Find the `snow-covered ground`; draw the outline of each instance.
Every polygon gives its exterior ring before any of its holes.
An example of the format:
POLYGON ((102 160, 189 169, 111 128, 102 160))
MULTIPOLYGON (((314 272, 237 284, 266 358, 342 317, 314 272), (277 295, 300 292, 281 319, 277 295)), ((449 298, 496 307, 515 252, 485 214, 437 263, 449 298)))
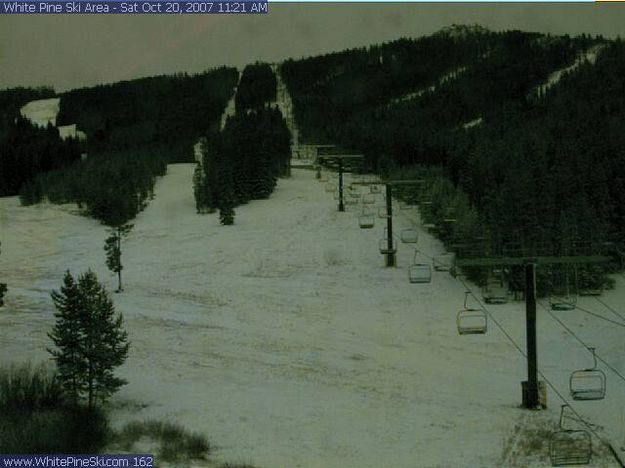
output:
POLYGON ((56 97, 57 98, 52 98, 32 101, 23 106, 20 110, 21 115, 31 121, 35 125, 46 127, 50 123, 54 126, 56 126, 56 119, 59 112, 60 98, 56 97))
POLYGON ((421 96, 426 93, 434 92, 437 88, 450 81, 456 79, 463 73, 467 70, 467 66, 461 66, 445 74, 440 78, 438 79, 436 83, 428 87, 411 92, 399 97, 391 99, 391 101, 385 106, 387 107, 409 101, 417 98, 421 96))
MULTIPOLYGON (((46 127, 50 124, 56 126, 57 117, 60 109, 60 97, 31 101, 24 105, 20 110, 20 114, 34 125, 42 127, 46 127)), ((77 138, 82 141, 86 140, 86 134, 82 131, 77 129, 77 124, 71 124, 58 127, 60 139, 77 138)))
MULTIPOLYGON (((378 218, 375 229, 359 230, 355 207, 344 213, 337 212, 336 203, 310 171, 294 170, 291 178, 281 180, 271 198, 236 208, 236 225, 220 227, 217 215, 196 215, 191 184, 193 164, 169 165, 168 174, 157 182, 154 201, 138 216, 123 249, 125 293, 113 295, 118 310, 123 313, 133 348, 119 373, 130 381, 113 399, 115 424, 147 417, 166 418, 207 434, 218 447, 218 460, 244 460, 264 468, 287 467, 324 468, 549 466, 545 457, 528 462, 515 459, 514 447, 523 444, 518 435, 538 421, 557 422, 560 401, 549 388, 547 412, 520 410, 521 381, 526 379, 525 360, 492 323, 487 336, 458 336, 455 326, 456 313, 462 306, 465 287, 447 273, 435 272, 431 284, 409 284, 406 270, 413 257, 413 247, 399 245, 398 268, 386 268, 377 248, 384 229, 378 218)), ((91 267, 112 291, 117 279, 105 269, 103 245, 107 230, 95 221, 78 215, 73 205, 19 207, 17 197, 0 198, 1 241, 0 278, 10 285, 5 307, 0 310, 0 362, 47 360, 53 306, 48 292, 59 287, 66 268, 76 274, 91 267)), ((538 354, 541 369, 566 397, 570 371, 591 365, 591 355, 540 308, 538 316, 538 354)), ((620 372, 625 372, 625 329, 577 311, 555 313, 620 372)), ((622 414, 625 383, 608 371, 607 398, 601 402, 575 402, 574 407, 618 448, 624 440, 622 414)), ((488 307, 516 342, 524 347, 524 307, 519 303, 488 307)), ((623 313, 625 282, 619 276, 616 290, 607 292, 602 300, 623 313)), ((423 231, 418 245, 429 256, 442 250, 441 244, 423 231)), ((398 209, 396 226, 407 227, 417 214, 398 209)), ((594 298, 579 299, 585 308, 610 316, 594 298)), ((592 466, 618 466, 608 458, 595 458, 592 466)))
POLYGON ((591 64, 595 63, 597 56, 601 49, 606 46, 602 44, 598 44, 581 53, 571 65, 555 71, 551 73, 546 82, 538 86, 539 93, 543 93, 558 83, 565 74, 573 71, 586 61, 591 64))
POLYGON ((239 70, 239 76, 237 84, 234 89, 233 94, 229 100, 222 114, 220 125, 220 131, 224 128, 228 117, 234 116, 236 112, 235 98, 238 87, 242 74, 239 70))

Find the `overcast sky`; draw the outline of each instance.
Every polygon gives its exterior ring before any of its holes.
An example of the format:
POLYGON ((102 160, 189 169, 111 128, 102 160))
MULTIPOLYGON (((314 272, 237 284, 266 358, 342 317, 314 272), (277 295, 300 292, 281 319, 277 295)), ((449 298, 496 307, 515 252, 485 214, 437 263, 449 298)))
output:
POLYGON ((197 72, 222 64, 240 66, 257 60, 278 61, 288 57, 299 57, 391 40, 403 36, 413 37, 428 34, 453 23, 477 23, 494 30, 515 29, 573 35, 584 32, 612 37, 625 37, 625 4, 491 4, 415 4, 354 4, 270 3, 269 15, 145 16, 103 15, 81 16, 48 16, 0 15, 0 87, 50 85, 61 91, 71 88, 178 71, 197 72))

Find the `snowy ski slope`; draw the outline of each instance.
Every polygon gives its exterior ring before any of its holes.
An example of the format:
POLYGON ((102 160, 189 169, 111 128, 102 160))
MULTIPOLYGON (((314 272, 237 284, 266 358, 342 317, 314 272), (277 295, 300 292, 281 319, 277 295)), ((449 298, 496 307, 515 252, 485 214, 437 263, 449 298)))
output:
MULTIPOLYGON (((409 284, 406 272, 414 250, 400 243, 397 268, 385 268, 377 248, 384 229, 378 218, 374 229, 359 230, 354 206, 344 213, 336 212, 336 203, 309 171, 295 169, 292 178, 280 180, 272 198, 237 207, 235 226, 219 226, 217 215, 196 215, 191 186, 193 164, 169 165, 168 174, 157 182, 154 201, 138 216, 123 249, 125 293, 113 296, 118 310, 123 312, 133 348, 120 374, 131 382, 113 398, 115 424, 150 417, 173 419, 193 430, 205 432, 218 447, 217 459, 252 462, 256 467, 323 468, 549 466, 545 456, 521 460, 516 454, 523 430, 541 422, 555 428, 560 403, 552 390, 548 389, 549 410, 538 413, 520 409, 520 381, 526 378, 525 360, 492 322, 487 336, 458 336, 454 319, 462 304, 465 287, 447 273, 434 272, 432 284, 409 284)), ((49 291, 59 287, 66 268, 76 274, 91 267, 112 291, 117 281, 104 265, 105 228, 92 219, 79 216, 74 205, 20 207, 16 197, 0 198, 2 245, 0 277, 10 284, 5 307, 0 310, 0 363, 48 360, 46 335, 54 322, 49 291)), ((565 397, 570 371, 592 365, 590 354, 540 307, 538 315, 538 352, 540 369, 565 397)), ((625 328, 578 311, 554 313, 619 372, 625 373, 625 328)), ((609 377, 606 400, 573 405, 618 450, 623 441, 622 402, 625 395, 625 382, 604 367, 609 377)), ((488 308, 517 343, 524 349, 524 306, 517 302, 488 308)), ((616 290, 607 292, 601 300, 623 314, 625 282, 619 276, 616 290)), ((422 231, 418 243, 428 256, 443 251, 440 243, 422 231)), ((582 298, 579 305, 616 321, 617 317, 592 298, 582 298)), ((397 228, 410 226, 417 213, 397 210, 397 228)), ((593 458, 593 466, 619 466, 607 456, 593 458)))

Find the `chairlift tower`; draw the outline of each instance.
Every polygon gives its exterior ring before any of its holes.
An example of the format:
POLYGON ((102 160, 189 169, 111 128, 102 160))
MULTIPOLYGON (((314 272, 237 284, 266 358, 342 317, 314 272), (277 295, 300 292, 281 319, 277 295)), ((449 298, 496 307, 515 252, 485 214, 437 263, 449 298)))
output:
POLYGON ((317 161, 319 169, 322 165, 331 168, 338 172, 338 196, 339 198, 338 211, 345 212, 344 195, 344 185, 343 174, 346 172, 355 172, 362 167, 362 162, 364 159, 364 155, 360 154, 320 154, 318 149, 317 161))
POLYGON ((523 387, 523 393, 522 406, 528 409, 537 409, 540 405, 537 360, 536 331, 536 265, 572 264, 595 264, 610 261, 609 257, 598 255, 579 256, 555 256, 517 257, 460 258, 456 260, 456 265, 460 267, 490 267, 521 266, 525 267, 525 284, 527 364, 528 380, 522 383, 523 387))
POLYGON ((396 246, 393 245, 393 234, 392 211, 392 197, 393 187, 398 187, 402 186, 411 187, 417 187, 422 185, 425 181, 422 179, 409 179, 404 180, 385 180, 381 182, 386 185, 386 208, 387 230, 387 238, 386 261, 386 267, 392 267, 396 266, 396 246))

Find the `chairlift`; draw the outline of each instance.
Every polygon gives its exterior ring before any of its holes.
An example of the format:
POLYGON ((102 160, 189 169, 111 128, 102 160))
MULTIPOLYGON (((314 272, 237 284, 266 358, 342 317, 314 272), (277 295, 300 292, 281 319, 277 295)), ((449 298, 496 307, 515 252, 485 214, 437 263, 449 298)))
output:
POLYGON ((354 197, 350 192, 349 196, 345 197, 344 199, 344 203, 347 205, 354 205, 358 204, 359 200, 359 197, 357 196, 354 197))
POLYGON ((418 241, 418 232, 417 230, 412 228, 408 228, 401 231, 400 238, 403 243, 417 243, 418 241))
POLYGON ((362 197, 362 203, 365 204, 375 204, 376 200, 376 199, 375 195, 370 193, 371 194, 363 194, 362 197))
POLYGON ((569 279, 568 268, 566 268, 564 276, 564 285, 557 291, 549 297, 549 302, 551 310, 575 310, 577 299, 576 295, 577 289, 577 275, 575 269, 574 282, 574 291, 571 291, 571 287, 569 279))
POLYGON ((413 263, 409 268, 408 273, 410 283, 430 283, 432 274, 431 270, 431 266, 427 263, 419 263, 418 258, 419 251, 415 250, 414 258, 413 263))
POLYGON ((503 279, 503 274, 500 274, 498 278, 492 277, 487 280, 487 284, 483 287, 482 294, 483 299, 485 303, 490 304, 503 304, 508 302, 508 288, 503 279))
POLYGON ((595 348, 587 348, 592 352, 594 363, 592 368, 574 371, 570 377, 570 393, 573 399, 578 400, 600 400, 605 398, 606 388, 606 374, 601 370, 597 368, 597 361, 595 348))
POLYGON ((369 229, 374 227, 375 223, 375 218, 373 215, 365 214, 361 214, 359 217, 359 227, 362 229, 369 229))
POLYGON ((435 271, 449 271, 453 269, 455 261, 455 254, 451 252, 445 252, 445 253, 438 255, 433 256, 433 266, 435 271))
POLYGON ((396 239, 391 239, 391 244, 389 249, 388 238, 386 238, 386 237, 379 240, 379 249, 381 254, 395 254, 397 251, 397 244, 395 240, 396 239))
POLYGON ((578 294, 581 296, 600 296, 602 293, 602 285, 600 280, 593 276, 592 272, 590 272, 586 269, 582 268, 577 279, 578 294))
MULTIPOLYGON (((552 434, 549 445, 550 459, 552 466, 584 465, 589 464, 592 456, 592 441, 589 431, 578 429, 579 430, 568 429, 564 428, 565 410, 569 405, 565 404, 561 406, 561 411, 559 425, 559 430, 552 434)), ((578 420, 577 418, 568 417, 571 419, 578 420)))
POLYGON ((458 312, 456 319, 457 328, 460 335, 471 334, 485 334, 487 331, 487 315, 484 310, 480 309, 471 308, 467 306, 467 301, 470 291, 465 291, 464 308, 458 312))

